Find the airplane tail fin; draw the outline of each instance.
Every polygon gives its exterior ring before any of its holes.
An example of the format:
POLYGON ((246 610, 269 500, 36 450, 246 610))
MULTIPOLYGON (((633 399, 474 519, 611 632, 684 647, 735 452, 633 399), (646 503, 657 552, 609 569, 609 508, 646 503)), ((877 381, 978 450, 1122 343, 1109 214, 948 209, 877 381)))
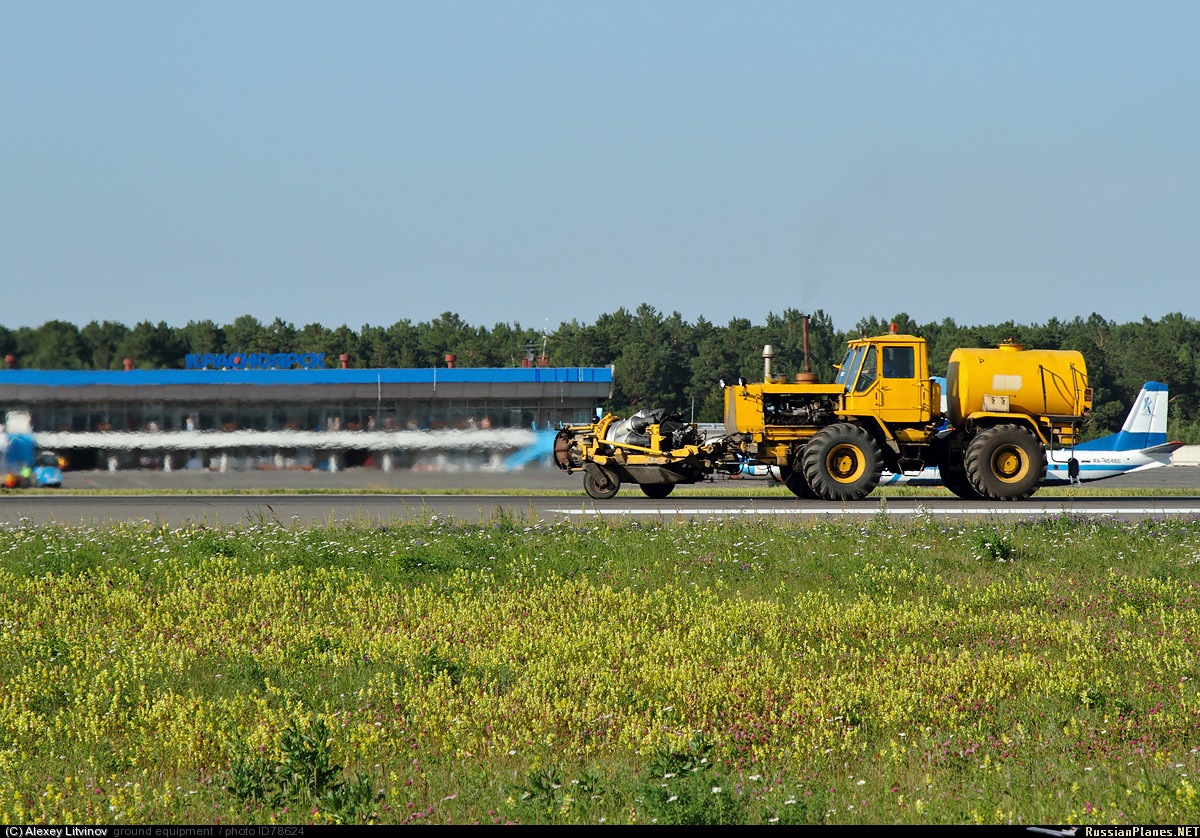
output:
POLYGON ((1121 429, 1118 433, 1080 444, 1078 448, 1089 448, 1099 450, 1141 450, 1165 444, 1167 439, 1168 388, 1166 384, 1155 382, 1145 382, 1121 429))
POLYGON ((1166 442, 1168 402, 1168 389, 1166 384, 1155 382, 1147 382, 1143 387, 1130 411, 1119 435, 1128 435, 1128 447, 1140 449, 1162 444, 1166 442))

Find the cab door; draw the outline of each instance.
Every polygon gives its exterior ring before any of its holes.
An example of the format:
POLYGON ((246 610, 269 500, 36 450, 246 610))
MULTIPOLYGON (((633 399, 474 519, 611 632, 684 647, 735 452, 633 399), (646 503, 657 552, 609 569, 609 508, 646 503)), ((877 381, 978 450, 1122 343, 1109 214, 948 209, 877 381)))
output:
POLYGON ((931 414, 931 397, 924 373, 924 359, 920 351, 923 347, 914 342, 888 342, 869 344, 857 377, 847 395, 847 406, 854 413, 860 415, 875 415, 885 424, 915 424, 929 421, 931 414))
POLYGON ((919 346, 913 343, 896 343, 880 345, 880 376, 877 386, 877 403, 881 420, 890 424, 920 423, 929 421, 931 414, 931 395, 919 346))

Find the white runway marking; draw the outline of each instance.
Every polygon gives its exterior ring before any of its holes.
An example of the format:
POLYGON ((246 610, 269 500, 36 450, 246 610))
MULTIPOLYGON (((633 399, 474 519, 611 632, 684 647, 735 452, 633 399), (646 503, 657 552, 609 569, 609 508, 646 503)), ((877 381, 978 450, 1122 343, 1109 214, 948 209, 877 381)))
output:
POLYGON ((1062 505, 1034 507, 990 506, 934 507, 901 508, 881 507, 859 509, 807 507, 799 508, 666 508, 604 507, 547 509, 548 513, 579 516, 611 515, 624 516, 704 515, 728 516, 750 515, 813 516, 849 516, 866 517, 882 515, 918 516, 923 515, 1047 515, 1065 514, 1097 516, 1104 515, 1153 514, 1192 515, 1200 514, 1200 507, 1166 507, 1156 506, 1126 507, 1096 507, 1062 505))

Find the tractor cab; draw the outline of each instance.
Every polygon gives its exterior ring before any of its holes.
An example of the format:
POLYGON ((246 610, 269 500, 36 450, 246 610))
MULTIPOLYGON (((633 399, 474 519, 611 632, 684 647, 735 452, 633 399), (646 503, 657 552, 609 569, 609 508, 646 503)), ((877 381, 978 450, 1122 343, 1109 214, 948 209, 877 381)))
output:
POLYGON ((873 415, 888 425, 922 425, 934 419, 940 411, 941 392, 939 385, 928 376, 927 342, 922 338, 893 332, 885 335, 851 341, 841 364, 837 365, 836 383, 844 388, 843 407, 839 414, 847 416, 873 415))

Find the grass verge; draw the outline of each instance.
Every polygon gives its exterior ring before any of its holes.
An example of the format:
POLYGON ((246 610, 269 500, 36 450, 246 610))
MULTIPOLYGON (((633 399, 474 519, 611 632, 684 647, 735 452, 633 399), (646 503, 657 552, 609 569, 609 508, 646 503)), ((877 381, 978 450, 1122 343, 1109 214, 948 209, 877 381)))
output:
POLYGON ((1002 527, 917 520, 804 525, 746 522, 557 525, 499 515, 483 526, 435 520, 395 527, 284 528, 268 523, 235 530, 125 526, 106 528, 21 527, 0 529, 0 819, 8 823, 827 823, 1196 823, 1199 730, 1200 522, 1167 519, 1130 525, 1060 516, 1002 527))

